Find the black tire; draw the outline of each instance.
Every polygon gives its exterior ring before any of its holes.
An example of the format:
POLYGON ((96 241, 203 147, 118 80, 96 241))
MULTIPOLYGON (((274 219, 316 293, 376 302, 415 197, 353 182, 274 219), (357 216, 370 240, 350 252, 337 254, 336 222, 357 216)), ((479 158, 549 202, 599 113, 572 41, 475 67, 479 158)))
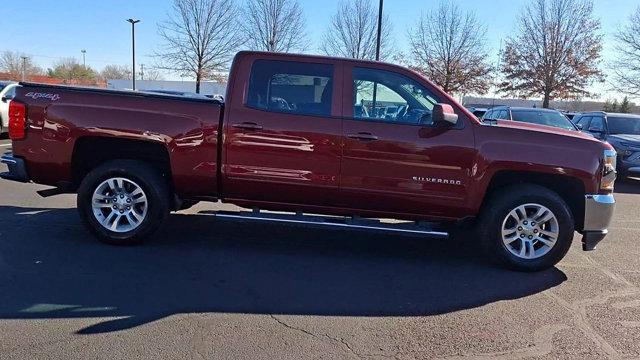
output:
POLYGON ((555 266, 567 253, 572 243, 575 229, 575 223, 570 209, 564 200, 556 193, 547 188, 532 184, 520 184, 502 189, 493 194, 484 207, 479 219, 478 232, 484 249, 487 255, 499 264, 516 271, 527 272, 541 271, 555 266), (502 237, 502 230, 503 224, 509 213, 517 207, 526 204, 538 204, 547 208, 555 215, 558 225, 558 237, 554 245, 546 254, 534 259, 525 259, 512 254, 504 243, 502 237))
POLYGON ((99 166, 90 172, 83 180, 78 191, 77 205, 80 216, 86 227, 102 242, 113 245, 131 245, 138 244, 158 230, 170 212, 170 193, 167 181, 157 169, 144 162, 132 160, 113 160, 99 166), (92 205, 93 194, 97 187, 106 180, 115 177, 120 177, 133 181, 141 187, 147 198, 147 214, 137 228, 127 232, 115 232, 103 227, 94 215, 92 205))

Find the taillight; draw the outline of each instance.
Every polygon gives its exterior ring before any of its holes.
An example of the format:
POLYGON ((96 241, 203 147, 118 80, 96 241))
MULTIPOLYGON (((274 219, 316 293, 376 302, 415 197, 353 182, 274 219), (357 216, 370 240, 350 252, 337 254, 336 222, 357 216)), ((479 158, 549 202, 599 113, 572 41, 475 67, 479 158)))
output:
POLYGON ((24 138, 26 134, 26 108, 25 104, 15 101, 10 101, 9 108, 9 133, 10 139, 15 140, 19 140, 24 138))

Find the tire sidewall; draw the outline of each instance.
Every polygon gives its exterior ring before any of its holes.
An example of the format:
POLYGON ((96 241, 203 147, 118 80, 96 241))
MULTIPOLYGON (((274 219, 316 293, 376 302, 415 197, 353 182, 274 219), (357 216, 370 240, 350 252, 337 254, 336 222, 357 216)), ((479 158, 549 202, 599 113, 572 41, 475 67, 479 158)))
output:
POLYGON ((575 227, 573 218, 566 204, 558 195, 543 188, 546 192, 540 195, 532 193, 526 194, 522 193, 511 197, 505 197, 493 203, 492 208, 487 210, 493 214, 482 221, 488 221, 482 233, 486 250, 498 260, 509 268, 520 271, 537 271, 546 269, 555 265, 566 255, 573 241, 575 227), (559 233, 555 246, 547 254, 535 259, 522 259, 511 253, 507 248, 502 239, 502 228, 504 220, 511 211, 517 207, 529 203, 542 205, 552 211, 558 221, 559 233))
POLYGON ((157 229, 159 223, 163 221, 168 211, 167 207, 166 192, 162 191, 167 188, 158 183, 159 176, 149 166, 134 165, 126 161, 114 161, 101 166, 88 174, 82 182, 78 192, 77 204, 80 215, 91 231, 95 235, 102 241, 114 245, 130 245, 138 243, 157 229), (119 177, 131 180, 141 187, 147 197, 148 207, 146 216, 142 223, 136 229, 122 233, 113 232, 103 227, 94 216, 92 206, 93 194, 97 187, 106 180, 115 177, 119 177))

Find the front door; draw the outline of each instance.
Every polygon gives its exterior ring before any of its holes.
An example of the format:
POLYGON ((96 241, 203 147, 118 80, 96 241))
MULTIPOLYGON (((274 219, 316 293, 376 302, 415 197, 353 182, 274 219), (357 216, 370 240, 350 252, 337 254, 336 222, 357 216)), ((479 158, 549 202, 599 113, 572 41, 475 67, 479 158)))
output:
POLYGON ((338 65, 330 63, 290 62, 277 60, 259 59, 244 66, 251 67, 248 89, 244 90, 244 84, 240 84, 244 93, 234 93, 225 128, 225 148, 223 192, 227 198, 275 203, 284 203, 314 205, 327 205, 337 193, 340 167, 341 145, 341 120, 339 116, 341 108, 341 95, 340 82, 336 82, 338 65))
POLYGON ((340 198, 349 208, 380 211, 391 216, 398 214, 448 218, 462 214, 466 205, 466 198, 475 151, 472 129, 460 118, 455 126, 441 126, 432 122, 431 114, 435 104, 441 102, 427 86, 411 78, 411 73, 402 74, 396 72, 363 67, 345 67, 345 93, 343 131, 343 156, 341 172, 340 198))

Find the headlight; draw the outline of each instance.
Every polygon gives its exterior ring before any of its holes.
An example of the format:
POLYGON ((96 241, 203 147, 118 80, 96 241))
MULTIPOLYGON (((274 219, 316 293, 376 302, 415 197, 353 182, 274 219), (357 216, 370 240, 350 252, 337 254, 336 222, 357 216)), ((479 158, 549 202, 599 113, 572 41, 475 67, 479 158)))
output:
POLYGON ((613 191, 614 189, 614 185, 616 177, 616 152, 613 150, 604 150, 603 159, 603 170, 601 183, 600 190, 613 191))

